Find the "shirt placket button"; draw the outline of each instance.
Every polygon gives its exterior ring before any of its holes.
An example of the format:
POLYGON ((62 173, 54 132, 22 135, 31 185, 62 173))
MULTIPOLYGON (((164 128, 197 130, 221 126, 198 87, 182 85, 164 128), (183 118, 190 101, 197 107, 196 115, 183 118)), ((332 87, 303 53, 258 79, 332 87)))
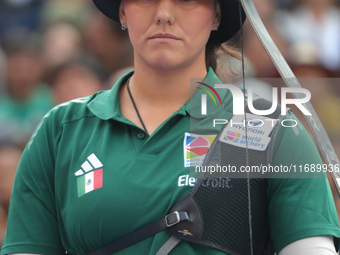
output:
POLYGON ((143 133, 138 133, 137 137, 142 140, 143 139, 145 138, 145 134, 143 133))

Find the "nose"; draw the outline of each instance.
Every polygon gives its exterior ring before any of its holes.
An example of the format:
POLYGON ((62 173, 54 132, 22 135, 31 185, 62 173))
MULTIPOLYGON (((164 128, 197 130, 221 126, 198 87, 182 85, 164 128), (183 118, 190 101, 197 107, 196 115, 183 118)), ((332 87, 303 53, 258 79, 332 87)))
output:
POLYGON ((155 19, 156 23, 159 24, 163 25, 164 24, 168 24, 170 25, 174 23, 175 7, 173 1, 174 0, 159 0, 156 12, 155 19))

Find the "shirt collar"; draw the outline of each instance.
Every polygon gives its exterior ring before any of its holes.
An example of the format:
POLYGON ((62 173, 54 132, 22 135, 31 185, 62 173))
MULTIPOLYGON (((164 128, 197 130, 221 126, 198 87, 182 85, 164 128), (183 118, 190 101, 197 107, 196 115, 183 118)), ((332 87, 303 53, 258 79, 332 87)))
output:
POLYGON ((106 90, 96 96, 88 105, 91 112, 101 119, 106 120, 116 117, 122 117, 120 106, 119 90, 122 84, 124 84, 128 79, 128 78, 132 76, 135 70, 131 70, 121 76, 115 83, 111 89, 112 90, 106 90))
MULTIPOLYGON (((120 106, 119 94, 119 90, 122 84, 124 84, 133 74, 135 70, 130 70, 119 78, 115 83, 111 89, 98 94, 88 105, 88 107, 92 113, 96 115, 99 118, 105 120, 122 117, 120 106)), ((215 112, 215 110, 221 107, 220 103, 216 95, 205 86, 201 84, 199 87, 193 95, 190 100, 179 109, 178 113, 186 115, 187 114, 193 117, 198 118, 204 118, 209 116, 215 112), (214 102, 212 98, 207 98, 207 103, 208 115, 201 115, 201 95, 207 93, 201 89, 209 90, 215 99, 217 104, 217 107, 214 102)), ((221 84, 221 82, 211 67, 209 65, 208 71, 206 76, 202 82, 209 85, 214 88, 214 84, 221 84)), ((223 106, 223 100, 227 93, 227 89, 216 89, 222 101, 223 106)))

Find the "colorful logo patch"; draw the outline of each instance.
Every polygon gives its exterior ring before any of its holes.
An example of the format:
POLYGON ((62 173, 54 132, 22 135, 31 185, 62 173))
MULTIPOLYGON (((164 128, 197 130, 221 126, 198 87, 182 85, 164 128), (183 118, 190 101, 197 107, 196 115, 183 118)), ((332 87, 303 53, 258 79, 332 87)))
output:
POLYGON ((96 154, 91 154, 87 159, 82 165, 81 168, 83 169, 78 170, 75 174, 77 177, 77 182, 78 198, 92 191, 103 187, 103 165, 95 155, 96 154))
POLYGON ((241 135, 240 133, 235 132, 231 131, 227 131, 226 136, 225 134, 224 140, 228 140, 234 142, 234 143, 238 143, 240 139, 241 135))
POLYGON ((185 133, 184 144, 184 163, 185 167, 195 166, 199 166, 202 164, 205 157, 208 151, 216 136, 214 135, 199 135, 187 133, 185 133))
POLYGON ((247 123, 250 123, 250 125, 246 125, 246 121, 244 121, 244 116, 233 116, 229 121, 227 126, 223 128, 222 135, 218 138, 222 142, 234 146, 253 150, 264 151, 267 147, 271 139, 269 135, 273 128, 271 125, 263 125, 264 119, 266 117, 252 115, 247 113, 247 123), (254 118, 257 117, 258 119, 254 118), (241 124, 244 123, 244 125, 241 124))

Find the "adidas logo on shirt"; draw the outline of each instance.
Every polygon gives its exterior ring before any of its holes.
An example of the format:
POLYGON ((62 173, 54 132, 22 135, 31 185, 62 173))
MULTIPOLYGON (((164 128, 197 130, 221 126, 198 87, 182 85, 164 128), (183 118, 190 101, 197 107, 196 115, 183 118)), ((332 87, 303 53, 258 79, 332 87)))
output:
POLYGON ((89 156, 85 162, 81 165, 81 169, 76 172, 75 175, 77 178, 78 198, 94 190, 101 188, 103 185, 103 166, 101 162, 99 160, 94 153, 89 156))

